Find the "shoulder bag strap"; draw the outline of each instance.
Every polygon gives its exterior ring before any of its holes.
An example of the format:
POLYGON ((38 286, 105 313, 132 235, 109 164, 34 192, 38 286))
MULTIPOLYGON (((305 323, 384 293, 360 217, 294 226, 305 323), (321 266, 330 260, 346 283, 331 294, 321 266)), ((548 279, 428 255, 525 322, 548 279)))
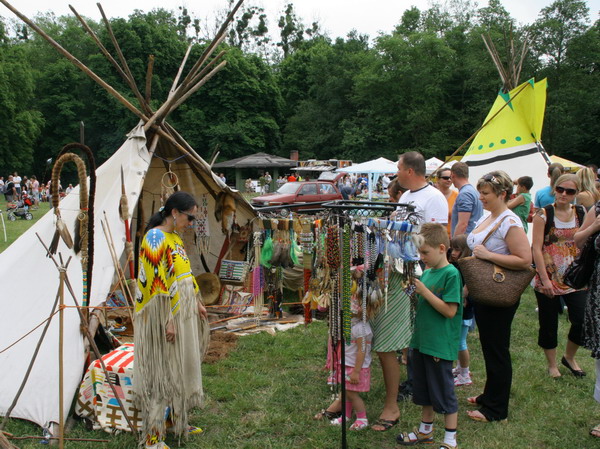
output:
POLYGON ((507 215, 500 220, 496 223, 496 224, 489 232, 481 243, 484 246, 487 241, 492 235, 500 226, 504 220, 505 219, 509 216, 507 215))

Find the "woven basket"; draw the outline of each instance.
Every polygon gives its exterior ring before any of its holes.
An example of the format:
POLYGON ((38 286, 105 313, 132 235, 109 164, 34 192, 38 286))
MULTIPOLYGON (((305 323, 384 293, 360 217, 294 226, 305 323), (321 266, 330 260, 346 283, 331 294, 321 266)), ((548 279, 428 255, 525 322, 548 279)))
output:
POLYGON ((490 262, 472 256, 457 260, 469 292, 469 297, 481 304, 497 307, 509 307, 513 305, 520 299, 521 295, 534 276, 536 272, 532 267, 522 270, 512 270, 500 267, 490 262))

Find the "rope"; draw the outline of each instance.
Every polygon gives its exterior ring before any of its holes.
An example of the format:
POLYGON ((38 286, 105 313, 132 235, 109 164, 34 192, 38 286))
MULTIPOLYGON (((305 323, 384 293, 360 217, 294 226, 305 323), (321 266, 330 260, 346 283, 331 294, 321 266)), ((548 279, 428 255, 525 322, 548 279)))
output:
POLYGON ((5 352, 9 349, 17 344, 36 330, 48 321, 61 310, 56 310, 55 312, 32 329, 14 342, 5 348, 1 350, 0 349, 0 354, 1 354, 5 352))

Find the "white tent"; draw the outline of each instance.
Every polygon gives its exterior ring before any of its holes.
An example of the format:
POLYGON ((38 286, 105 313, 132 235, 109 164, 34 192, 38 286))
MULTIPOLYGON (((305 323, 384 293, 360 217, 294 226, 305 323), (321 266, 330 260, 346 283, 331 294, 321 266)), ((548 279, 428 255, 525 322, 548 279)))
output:
MULTIPOLYGON (((170 113, 225 65, 223 61, 207 74, 200 71, 208 63, 214 64, 223 54, 210 59, 218 41, 224 35, 233 15, 241 5, 241 0, 235 6, 205 54, 206 58, 198 60, 183 79, 176 77, 167 102, 154 113, 149 101, 138 93, 134 79, 119 68, 136 94, 141 110, 124 98, 50 38, 34 23, 13 8, 9 8, 58 50, 140 118, 140 123, 129 133, 125 142, 109 159, 96 170, 97 180, 96 184, 92 284, 89 300, 91 307, 105 301, 115 281, 115 270, 101 223, 105 216, 110 226, 116 254, 124 260, 125 230, 119 215, 119 205, 121 194, 121 169, 124 174, 124 185, 127 196, 133 236, 138 227, 143 228, 151 215, 160 208, 165 178, 168 169, 177 176, 177 188, 195 195, 200 205, 206 200, 210 232, 209 252, 204 255, 209 269, 214 270, 218 258, 222 257, 228 241, 213 213, 218 198, 223 198, 223 192, 232 197, 236 204, 235 221, 242 226, 248 225, 255 216, 254 210, 238 192, 230 189, 212 172, 210 167, 165 120, 170 113)), ((48 318, 58 291, 59 273, 36 236, 49 245, 55 231, 54 215, 51 210, 0 255, 0 278, 5 289, 0 305, 0 416, 6 415, 23 380, 43 328, 38 326, 48 318)), ((58 317, 53 317, 28 380, 11 416, 26 419, 45 427, 59 421, 58 342, 59 328, 58 317)), ((83 337, 80 328, 80 318, 75 308, 67 308, 64 313, 64 407, 65 417, 82 377, 85 361, 83 337)), ((82 270, 79 257, 61 241, 57 249, 65 262, 72 256, 67 273, 79 303, 82 298, 82 270)), ((77 187, 60 202, 61 216, 73 236, 75 219, 79 212, 79 188, 77 187)), ((193 244, 193 235, 183 235, 195 274, 203 273, 198 247, 193 244)), ((72 306, 74 301, 66 290, 65 305, 72 306)))
POLYGON ((426 169, 426 174, 429 175, 436 171, 443 163, 443 161, 435 157, 431 157, 433 158, 428 159, 425 161, 426 169))
POLYGON ((385 174, 397 173, 397 163, 385 158, 381 157, 374 160, 352 165, 348 167, 340 168, 335 171, 340 172, 362 174, 366 174, 368 177, 368 197, 370 201, 372 198, 372 191, 373 185, 375 185, 380 175, 385 174))

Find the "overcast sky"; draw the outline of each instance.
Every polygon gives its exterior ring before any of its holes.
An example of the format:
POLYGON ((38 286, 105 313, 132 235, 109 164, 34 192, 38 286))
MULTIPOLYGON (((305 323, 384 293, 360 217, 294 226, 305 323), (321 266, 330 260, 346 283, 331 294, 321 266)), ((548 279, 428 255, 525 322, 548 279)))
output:
MULTIPOLYGON (((427 9, 432 3, 428 0, 246 0, 245 4, 263 6, 268 14, 271 30, 276 29, 276 20, 287 3, 293 2, 298 17, 306 24, 317 20, 321 26, 332 37, 345 36, 353 29, 374 38, 380 30, 387 33, 392 31, 406 9, 415 6, 422 10, 427 9)), ((216 12, 227 8, 227 0, 104 0, 100 2, 106 14, 110 17, 126 17, 135 9, 146 11, 159 7, 175 10, 182 5, 186 6, 192 16, 202 19, 213 19, 216 12)), ((73 14, 67 6, 72 3, 79 13, 95 20, 100 20, 100 15, 96 6, 97 0, 7 0, 14 6, 30 18, 38 12, 52 11, 57 15, 73 14)), ((553 0, 501 0, 504 7, 519 23, 524 24, 533 22, 542 8, 551 4, 553 0)), ((587 0, 592 23, 599 18, 600 0, 587 0)), ((15 17, 4 5, 0 5, 0 16, 15 17)), ((481 0, 476 4, 480 7, 487 5, 487 0, 481 0)))

